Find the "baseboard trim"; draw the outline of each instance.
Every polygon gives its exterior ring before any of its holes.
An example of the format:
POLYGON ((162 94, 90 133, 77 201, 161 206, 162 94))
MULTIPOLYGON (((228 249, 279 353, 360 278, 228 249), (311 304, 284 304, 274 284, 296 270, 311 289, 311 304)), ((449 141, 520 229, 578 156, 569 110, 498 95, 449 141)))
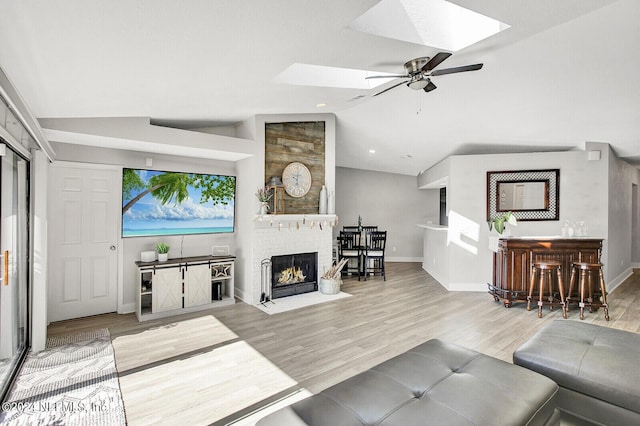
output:
POLYGON ((118 305, 117 313, 120 314, 124 314, 135 313, 136 311, 136 304, 134 303, 129 303, 125 304, 121 304, 119 307, 118 305))
POLYGON ((246 300, 245 297, 245 292, 244 290, 237 287, 235 287, 234 290, 234 297, 248 304, 252 304, 246 300))
POLYGON ((444 284, 442 282, 438 281, 446 290, 451 291, 474 292, 487 292, 488 288, 486 283, 466 283, 456 282, 444 284))
POLYGON ((634 267, 630 266, 629 268, 622 273, 616 277, 610 280, 606 283, 606 288, 608 293, 612 292, 614 290, 627 279, 632 275, 633 275, 633 271, 634 267))
POLYGON ((393 257, 385 256, 385 261, 388 262, 395 262, 402 263, 400 262, 411 263, 422 263, 424 258, 420 257, 393 257))

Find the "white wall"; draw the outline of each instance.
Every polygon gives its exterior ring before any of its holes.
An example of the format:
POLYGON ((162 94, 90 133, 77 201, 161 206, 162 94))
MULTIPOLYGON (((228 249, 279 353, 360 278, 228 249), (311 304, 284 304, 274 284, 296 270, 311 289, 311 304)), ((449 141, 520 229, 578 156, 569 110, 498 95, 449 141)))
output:
MULTIPOLYGON (((237 246, 238 258, 236 272, 238 278, 236 282, 237 288, 236 296, 249 304, 255 304, 259 303, 260 275, 255 273, 262 259, 261 251, 257 249, 258 243, 257 239, 264 238, 264 234, 256 230, 255 218, 259 210, 260 205, 255 195, 256 189, 265 185, 265 124, 270 123, 317 121, 325 121, 325 184, 328 189, 335 187, 335 133, 336 119, 334 114, 280 114, 278 115, 258 115, 253 117, 236 127, 236 136, 255 141, 253 157, 237 162, 242 182, 238 187, 237 210, 242 205, 242 212, 237 215, 238 233, 237 246)), ((302 236, 292 233, 290 237, 295 238, 302 236)))
MULTIPOLYGON (((253 289, 256 285, 252 272, 255 261, 260 261, 253 258, 254 219, 260 205, 254 195, 257 187, 264 185, 264 127, 266 122, 311 121, 326 121, 326 132, 325 181, 327 185, 335 185, 335 116, 331 114, 293 114, 289 115, 269 115, 253 117, 235 128, 235 133, 226 128, 225 133, 232 134, 242 142, 242 153, 246 158, 234 162, 175 156, 153 153, 112 149, 65 143, 54 143, 58 160, 117 165, 124 167, 225 174, 237 176, 236 197, 236 231, 232 234, 216 234, 162 237, 171 245, 170 257, 210 254, 213 246, 225 245, 230 247, 230 252, 237 256, 236 273, 236 296, 251 303, 253 289), (153 158, 153 167, 145 166, 145 158, 153 158)), ((135 309, 137 282, 137 269, 134 262, 139 259, 140 252, 154 249, 158 237, 122 238, 122 282, 123 292, 118 309, 119 313, 130 312, 135 309)), ((57 124, 66 128, 85 124, 74 121, 49 120, 48 124, 52 127, 57 124)), ((95 122, 91 125, 102 125, 99 130, 103 132, 118 133, 118 129, 111 129, 104 123, 95 122)), ((154 127, 154 137, 161 137, 160 128, 154 127)), ((210 134, 212 144, 211 149, 215 148, 216 135, 210 134)), ((221 139, 227 149, 228 137, 221 139)), ((172 133, 178 130, 169 129, 172 133)), ((137 135, 143 139, 145 135, 137 135)), ((77 130, 89 131, 84 128, 77 130)))
POLYGON ((47 334, 47 306, 48 302, 47 295, 47 237, 48 215, 47 210, 48 200, 47 181, 49 162, 44 152, 32 150, 31 177, 31 215, 32 225, 31 229, 33 245, 32 250, 31 309, 32 314, 31 321, 31 343, 33 352, 38 352, 45 349, 47 334))
MULTIPOLYGON (((334 230, 334 238, 343 225, 357 225, 358 216, 362 217, 363 225, 377 225, 379 229, 388 231, 385 257, 387 261, 402 261, 421 262, 423 257, 423 229, 415 226, 420 223, 424 223, 427 219, 425 212, 432 203, 428 202, 434 195, 416 188, 415 177, 404 175, 338 167, 336 171, 336 212, 339 218, 339 224, 334 230)), ((436 209, 436 224, 438 214, 436 209)))
POLYGON ((237 211, 238 227, 236 244, 237 244, 236 278, 235 282, 236 288, 235 296, 242 300, 250 300, 252 292, 253 262, 253 221, 260 205, 255 196, 256 188, 264 185, 264 128, 262 132, 262 142, 255 142, 259 141, 257 133, 258 129, 257 118, 254 116, 240 124, 236 129, 236 136, 255 141, 254 155, 250 158, 237 162, 238 173, 243 179, 238 181, 237 192, 237 211))
POLYGON ((634 267, 640 268, 640 184, 632 184, 632 213, 631 217, 632 227, 632 237, 631 260, 634 267))
MULTIPOLYGON (((585 220, 591 237, 605 238, 602 261, 606 265, 610 264, 609 247, 614 247, 616 253, 620 250, 629 250, 630 246, 609 234, 609 173, 608 144, 590 144, 587 148, 603 150, 600 161, 589 161, 587 151, 580 151, 515 154, 453 156, 418 176, 418 186, 428 186, 431 181, 447 180, 447 192, 449 215, 449 226, 446 243, 439 252, 434 246, 432 252, 436 258, 424 263, 427 271, 446 278, 445 274, 435 268, 434 264, 448 263, 448 282, 440 282, 449 290, 463 290, 486 291, 486 284, 492 280, 492 252, 488 247, 489 236, 497 234, 489 231, 486 221, 486 171, 541 169, 560 169, 560 221, 548 221, 519 222, 517 227, 510 228, 513 236, 541 236, 560 235, 564 220, 585 220)), ((609 271, 605 268, 608 280, 616 279, 617 269, 609 271)))
MULTIPOLYGON (((236 162, 209 160, 197 158, 185 157, 101 148, 78 145, 54 143, 54 148, 57 153, 57 160, 101 164, 108 164, 131 168, 136 168, 201 173, 210 173, 237 176, 236 162), (150 167, 146 167, 145 158, 152 158, 154 164, 150 167)), ((137 268, 134 262, 140 259, 140 251, 155 250, 155 244, 160 241, 160 237, 131 237, 121 239, 119 245, 122 249, 122 285, 123 291, 118 301, 118 313, 134 312, 138 288, 137 268)), ((192 256, 211 254, 213 246, 229 246, 231 255, 235 253, 235 233, 228 234, 212 234, 162 237, 162 241, 167 241, 171 247, 169 257, 192 256)), ((240 208, 236 201, 236 216, 240 208)), ((238 229, 238 217, 236 217, 236 229, 238 229)), ((242 179, 238 178, 236 183, 240 183, 242 179)))
POLYGON ((425 228, 423 238, 423 257, 422 268, 426 271, 435 279, 446 287, 450 280, 449 250, 442 248, 447 246, 447 241, 448 233, 446 229, 435 229, 425 228))
POLYGON ((48 162, 55 154, 51 146, 44 136, 37 121, 20 95, 10 82, 4 71, 0 67, 0 135, 14 148, 26 156, 31 155, 30 174, 30 216, 29 233, 31 237, 29 249, 29 259, 30 312, 30 343, 33 351, 38 352, 44 349, 46 344, 47 325, 47 186, 48 162))
POLYGON ((633 199, 632 194, 634 185, 640 184, 640 170, 617 158, 610 147, 606 147, 609 152, 608 159, 609 170, 608 201, 608 253, 606 264, 606 275, 609 290, 618 285, 633 273, 634 260, 632 256, 633 250, 633 241, 640 239, 638 228, 633 226, 632 221, 637 219, 632 216, 634 210, 632 204, 633 199), (635 235, 631 233, 635 230, 635 235))

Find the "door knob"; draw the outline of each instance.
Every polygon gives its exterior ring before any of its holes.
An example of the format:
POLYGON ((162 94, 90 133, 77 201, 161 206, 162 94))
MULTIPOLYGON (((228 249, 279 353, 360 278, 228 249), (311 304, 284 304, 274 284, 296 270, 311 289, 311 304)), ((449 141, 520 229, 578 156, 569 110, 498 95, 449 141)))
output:
POLYGON ((116 250, 116 246, 114 245, 112 245, 108 248, 112 251, 115 251, 116 250))

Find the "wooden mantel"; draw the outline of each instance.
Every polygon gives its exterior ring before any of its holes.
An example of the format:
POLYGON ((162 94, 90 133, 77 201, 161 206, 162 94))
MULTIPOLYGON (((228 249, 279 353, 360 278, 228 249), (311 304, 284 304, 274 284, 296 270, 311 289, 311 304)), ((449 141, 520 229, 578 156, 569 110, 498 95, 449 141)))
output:
POLYGON ((496 301, 502 301, 506 307, 510 307, 513 301, 525 301, 528 294, 531 271, 531 265, 533 261, 553 261, 560 262, 563 280, 567 289, 568 286, 573 262, 600 262, 603 239, 588 237, 575 237, 571 238, 559 237, 514 237, 498 239, 498 249, 494 254, 493 284, 489 284, 489 292, 496 301))

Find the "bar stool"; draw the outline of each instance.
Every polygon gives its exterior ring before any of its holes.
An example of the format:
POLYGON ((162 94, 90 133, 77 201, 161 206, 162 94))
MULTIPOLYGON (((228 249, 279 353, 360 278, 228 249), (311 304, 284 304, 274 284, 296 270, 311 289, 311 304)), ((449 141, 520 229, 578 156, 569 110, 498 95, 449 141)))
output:
POLYGON ((574 286, 578 280, 580 299, 579 305, 580 309, 580 319, 584 320, 584 310, 585 306, 589 306, 589 312, 593 312, 593 309, 604 308, 605 318, 608 322, 610 320, 606 298, 606 288, 601 263, 574 262, 570 278, 569 292, 567 296, 567 311, 573 292, 574 286), (602 302, 594 298, 594 287, 593 278, 596 273, 598 278, 602 302), (588 289, 588 297, 585 299, 586 286, 588 289))
POLYGON ((534 290, 537 284, 539 289, 538 312, 538 317, 542 318, 542 308, 546 303, 552 311, 554 305, 560 305, 562 309, 562 314, 563 318, 567 318, 566 305, 561 270, 561 263, 549 261, 537 261, 532 263, 532 268, 529 292, 527 299, 527 310, 531 311, 531 302, 533 299, 534 290), (560 299, 559 303, 554 296, 554 288, 553 281, 554 271, 556 277, 560 299), (545 289, 545 283, 548 289, 548 296, 546 300, 544 299, 545 289))

